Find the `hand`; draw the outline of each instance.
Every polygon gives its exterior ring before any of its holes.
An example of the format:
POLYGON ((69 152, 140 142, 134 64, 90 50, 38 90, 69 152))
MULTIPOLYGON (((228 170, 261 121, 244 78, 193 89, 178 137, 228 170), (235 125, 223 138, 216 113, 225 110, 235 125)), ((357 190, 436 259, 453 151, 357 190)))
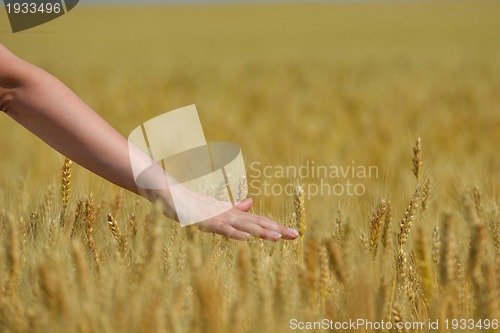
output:
POLYGON ((268 218, 256 214, 248 213, 253 204, 253 199, 246 199, 237 205, 232 209, 202 222, 198 223, 199 229, 206 232, 216 233, 237 240, 248 240, 253 236, 268 240, 276 241, 281 239, 294 240, 300 235, 296 230, 283 226, 268 218))
POLYGON ((247 212, 251 209, 254 201, 250 198, 238 203, 234 206, 229 202, 217 200, 210 196, 193 191, 182 184, 180 184, 173 178, 167 174, 169 185, 169 194, 160 191, 156 191, 157 196, 164 207, 164 211, 166 215, 178 221, 197 221, 189 224, 196 224, 201 231, 219 234, 237 240, 248 240, 253 236, 268 240, 275 241, 282 239, 292 240, 296 239, 299 235, 298 231, 281 225, 266 217, 247 212))

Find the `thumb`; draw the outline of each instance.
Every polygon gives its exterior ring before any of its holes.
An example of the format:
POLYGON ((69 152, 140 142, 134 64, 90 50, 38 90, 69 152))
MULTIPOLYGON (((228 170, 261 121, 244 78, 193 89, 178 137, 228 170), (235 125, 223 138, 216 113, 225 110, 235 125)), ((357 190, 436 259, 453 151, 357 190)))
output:
POLYGON ((248 198, 243 201, 239 203, 235 206, 235 208, 241 211, 248 212, 246 211, 250 210, 253 204, 253 200, 250 198, 248 198))

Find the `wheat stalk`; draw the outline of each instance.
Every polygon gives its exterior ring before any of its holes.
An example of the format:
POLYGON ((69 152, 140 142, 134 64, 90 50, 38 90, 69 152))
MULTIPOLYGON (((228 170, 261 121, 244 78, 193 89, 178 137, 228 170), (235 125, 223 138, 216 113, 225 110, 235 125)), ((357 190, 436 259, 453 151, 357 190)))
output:
POLYGON ((287 267, 281 262, 279 262, 274 272, 275 278, 274 295, 273 299, 274 307, 274 312, 282 316, 289 311, 287 304, 288 302, 286 301, 287 297, 286 287, 287 287, 285 276, 285 271, 283 270, 287 267))
POLYGON ((406 331, 404 328, 404 322, 400 311, 397 307, 393 307, 391 313, 392 320, 394 324, 395 330, 396 332, 401 333, 405 333, 406 331), (401 328, 395 328, 397 327, 403 327, 401 328))
POLYGON ((40 288, 44 295, 44 300, 49 311, 53 313, 58 315, 63 314, 67 312, 67 302, 61 286, 55 279, 54 275, 51 270, 48 269, 47 265, 40 264, 38 268, 38 273, 40 284, 40 288))
POLYGON ((81 243, 73 240, 72 247, 72 252, 75 264, 76 269, 75 276, 82 291, 86 294, 90 291, 89 276, 87 261, 86 261, 81 243))
POLYGON ((346 282, 346 274, 345 270, 344 261, 340 250, 338 246, 333 239, 329 239, 326 245, 327 250, 328 250, 330 266, 331 269, 340 283, 343 284, 346 282))
POLYGON ((376 260, 378 246, 379 240, 382 230, 383 221, 382 218, 386 213, 388 208, 387 203, 384 198, 379 204, 377 208, 373 213, 369 223, 370 227, 370 250, 372 261, 376 260))
POLYGON ((294 215, 300 235, 302 238, 305 234, 307 227, 307 223, 305 207, 305 193, 302 186, 298 185, 295 188, 295 192, 293 197, 294 215))
MULTIPOLYGON (((63 213, 62 212, 62 216, 64 220, 66 213, 70 199, 71 189, 72 167, 73 163, 69 158, 65 158, 62 168, 61 175, 61 193, 63 213)), ((62 224, 64 221, 62 219, 62 224)))
POLYGON ((8 269, 8 279, 7 290, 13 298, 16 296, 18 286, 18 282, 20 271, 20 248, 18 231, 15 219, 11 214, 7 214, 3 213, 2 215, 6 215, 8 231, 8 234, 5 240, 6 242, 6 262, 8 269))
POLYGON ((42 214, 44 220, 49 221, 51 217, 54 199, 54 185, 50 184, 47 189, 44 199, 42 214))
POLYGON ((300 236, 299 251, 298 255, 303 261, 304 247, 304 237, 307 227, 307 223, 305 205, 305 194, 303 188, 299 185, 295 185, 295 192, 293 196, 293 211, 291 221, 292 226, 298 230, 300 236))
POLYGON ((390 227, 391 229, 392 219, 392 205, 390 201, 386 202, 387 207, 384 219, 382 232, 381 239, 382 245, 384 249, 385 250, 386 250, 390 243, 391 236, 390 227))
MULTIPOLYGON (((128 222, 130 229, 126 228, 125 227, 127 238, 129 239, 133 238, 137 235, 138 229, 136 221, 138 212, 139 200, 136 200, 134 207, 134 210, 130 215, 128 222)), ((171 233, 172 237, 174 237, 173 233, 171 233)))
POLYGON ((453 274, 452 275, 453 278, 451 288, 450 287, 451 292, 457 295, 458 302, 457 303, 458 307, 461 311, 465 309, 467 305, 467 293, 465 285, 464 276, 464 271, 461 258, 460 257, 460 253, 456 250, 455 250, 452 257, 453 274))
POLYGON ((337 240, 339 246, 342 246, 344 236, 343 217, 341 212, 338 208, 335 220, 336 229, 335 233, 337 240))
POLYGON ((248 185, 246 175, 242 175, 239 180, 238 185, 238 189, 236 198, 236 202, 240 202, 247 197, 248 193, 248 185))
POLYGON ((486 229, 484 225, 480 224, 473 225, 473 232, 471 240, 471 246, 469 254, 468 265, 468 275, 481 282, 483 278, 482 270, 482 266, 484 261, 485 251, 484 253, 486 238, 486 229))
POLYGON ((81 232, 81 222, 82 218, 87 218, 84 216, 85 212, 85 204, 82 200, 78 200, 77 207, 74 214, 74 219, 70 229, 70 238, 73 238, 78 227, 81 232))
POLYGON ((390 301, 390 289, 385 279, 386 278, 382 278, 378 288, 377 287, 377 292, 375 298, 376 320, 381 321, 383 320, 389 323, 390 319, 389 311, 390 301))
POLYGON ((413 172, 418 181, 419 177, 420 178, 422 166, 422 153, 421 140, 419 136, 413 149, 413 161, 412 159, 413 165, 413 172))
POLYGON ((481 195, 478 186, 475 186, 472 191, 474 202, 476 213, 479 218, 482 218, 483 216, 484 209, 482 204, 481 195))
POLYGON ((317 289, 317 282, 318 262, 318 257, 319 245, 315 237, 311 235, 307 240, 304 253, 304 260, 305 266, 308 276, 308 286, 311 292, 315 292, 317 289))
POLYGON ((396 270, 396 278, 395 282, 398 287, 399 291, 406 291, 408 281, 408 273, 407 275, 408 267, 408 263, 407 254, 402 247, 398 247, 395 254, 396 270))
POLYGON ((422 228, 417 228, 417 235, 415 247, 416 259, 417 266, 421 277, 422 283, 422 289, 423 295, 429 297, 431 296, 432 282, 431 275, 428 263, 427 256, 427 247, 428 249, 427 239, 424 232, 422 228))
POLYGON ((433 229, 432 244, 432 260, 434 264, 434 265, 437 269, 439 267, 440 259, 440 247, 441 245, 440 240, 440 236, 439 227, 437 226, 433 229))
POLYGON ((238 251, 237 262, 238 271, 237 269, 238 280, 238 285, 242 299, 242 301, 246 301, 248 298, 250 281, 249 277, 251 274, 250 266, 250 262, 247 247, 241 246, 238 251))
POLYGON ((124 190, 122 189, 120 189, 117 193, 115 197, 112 215, 115 217, 113 218, 117 218, 120 212, 121 208, 123 204, 124 190))
POLYGON ((115 219, 111 213, 108 213, 107 217, 108 223, 108 225, 112 233, 113 237, 116 241, 118 245, 120 254, 123 255, 125 254, 127 246, 126 240, 121 233, 119 229, 119 227, 115 219))
POLYGON ((432 179, 430 178, 428 178, 425 182, 422 188, 422 204, 421 202, 422 212, 423 212, 427 210, 429 203, 429 198, 432 187, 432 179))
POLYGON ((417 187, 408 206, 400 223, 400 231, 397 237, 398 246, 401 247, 405 244, 407 240, 412 226, 415 218, 415 214, 419 203, 420 193, 420 189, 421 188, 417 187))
POLYGON ((319 254, 320 270, 320 284, 319 288, 321 300, 321 304, 324 306, 328 291, 329 271, 330 273, 329 266, 328 255, 325 246, 320 246, 318 256, 319 254))
POLYGON ((408 274, 407 282, 405 286, 405 289, 407 297, 414 315, 417 316, 418 312, 417 306, 418 298, 422 293, 422 284, 421 277, 418 271, 417 266, 417 261, 416 256, 414 251, 411 251, 409 261, 407 267, 407 276, 408 274))
POLYGON ((446 286, 450 280, 451 281, 453 275, 452 273, 453 269, 452 258, 454 252, 455 246, 455 241, 453 233, 453 229, 451 223, 451 215, 447 213, 443 215, 443 220, 441 236, 441 244, 439 261, 440 265, 440 283, 444 286, 446 286))
POLYGON ((500 254, 500 216, 498 211, 498 207, 494 204, 489 213, 488 222, 488 227, 490 234, 495 250, 497 254, 500 254))
POLYGON ((486 264, 485 267, 485 283, 484 283, 479 296, 476 316, 479 318, 497 318, 498 314, 498 301, 497 294, 496 277, 496 273, 494 268, 492 264, 486 264))
POLYGON ((97 247, 94 240, 93 233, 94 232, 95 216, 94 199, 92 193, 90 193, 89 197, 86 204, 85 215, 86 224, 85 235, 85 242, 88 246, 94 258, 96 266, 98 273, 100 270, 100 256, 98 252, 97 247))

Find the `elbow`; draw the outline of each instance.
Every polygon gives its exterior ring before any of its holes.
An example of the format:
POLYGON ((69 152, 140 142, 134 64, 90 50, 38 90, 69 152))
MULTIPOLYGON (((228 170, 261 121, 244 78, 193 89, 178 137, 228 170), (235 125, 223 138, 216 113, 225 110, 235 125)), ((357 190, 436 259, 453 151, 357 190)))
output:
POLYGON ((16 101, 19 97, 20 89, 24 89, 28 81, 28 78, 32 76, 29 64, 18 58, 0 44, 0 111, 10 115, 11 116, 13 112, 13 108, 16 101))
POLYGON ((19 94, 23 84, 22 80, 19 77, 2 75, 4 73, 0 73, 0 111, 12 116, 13 112, 14 105, 19 94))
POLYGON ((12 101, 13 103, 14 97, 14 93, 13 89, 8 89, 0 88, 0 111, 5 113, 7 114, 11 113, 12 101))

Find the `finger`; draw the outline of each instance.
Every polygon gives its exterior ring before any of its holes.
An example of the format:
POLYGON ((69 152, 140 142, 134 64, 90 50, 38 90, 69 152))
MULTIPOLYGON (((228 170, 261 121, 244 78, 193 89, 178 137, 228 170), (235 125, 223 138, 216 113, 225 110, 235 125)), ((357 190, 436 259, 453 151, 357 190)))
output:
POLYGON ((263 228, 267 230, 269 230, 280 233, 283 237, 284 239, 293 240, 295 239, 299 236, 299 232, 293 228, 289 228, 283 225, 281 225, 274 221, 262 216, 261 216, 257 219, 257 223, 263 228))
POLYGON ((248 198, 241 202, 236 205, 235 208, 241 211, 242 211, 246 212, 250 210, 253 204, 253 200, 250 198, 248 198))
POLYGON ((251 234, 247 232, 235 229, 234 227, 225 222, 209 220, 198 224, 201 231, 215 233, 237 240, 248 240, 251 238, 251 234))
MULTIPOLYGON (((273 232, 272 236, 277 233, 281 235, 283 239, 292 240, 296 239, 299 235, 298 231, 294 229, 281 225, 274 221, 266 217, 258 215, 252 214, 248 214, 246 222, 250 222, 259 226, 266 231, 273 232)), ((235 223, 242 228, 241 230, 245 230, 249 228, 254 230, 254 227, 241 225, 243 221, 234 220, 236 221, 232 225, 236 227, 235 223)))
POLYGON ((247 232, 256 237, 262 238, 263 239, 275 241, 280 240, 283 236, 282 234, 274 230, 263 228, 258 222, 259 219, 263 217, 251 214, 242 214, 231 223, 233 227, 241 231, 247 232))

